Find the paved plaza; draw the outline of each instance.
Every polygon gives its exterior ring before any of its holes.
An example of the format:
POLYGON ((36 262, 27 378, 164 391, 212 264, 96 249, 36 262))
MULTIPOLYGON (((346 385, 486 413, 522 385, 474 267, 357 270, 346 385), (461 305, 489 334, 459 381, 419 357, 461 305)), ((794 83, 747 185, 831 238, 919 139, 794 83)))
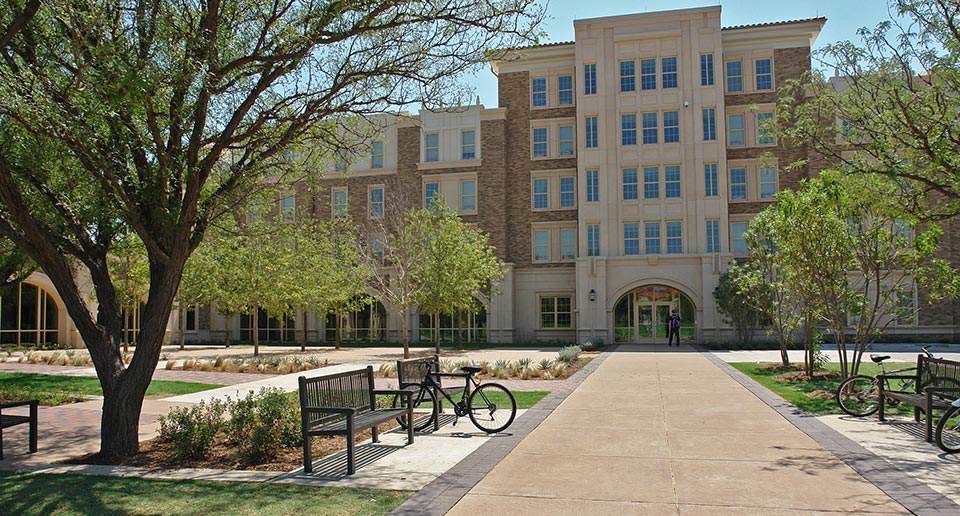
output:
MULTIPOLYGON (((419 435, 412 446, 405 446, 402 433, 386 433, 382 443, 358 446, 359 468, 356 476, 343 475, 343 452, 320 460, 314 473, 229 472, 212 470, 148 471, 117 467, 55 465, 68 457, 96 451, 98 445, 99 401, 57 407, 41 407, 40 451, 35 454, 25 454, 25 427, 5 431, 5 458, 0 468, 56 472, 365 487, 418 491, 395 514, 657 514, 695 515, 960 514, 960 490, 953 479, 960 478, 960 460, 915 437, 916 427, 904 419, 881 425, 873 418, 805 415, 724 363, 730 361, 777 360, 760 352, 709 353, 689 347, 622 345, 604 353, 567 381, 535 382, 552 393, 533 408, 522 412, 507 432, 487 437, 463 419, 454 427, 449 415, 440 431, 419 435)), ((156 418, 172 407, 268 385, 294 390, 299 374, 316 375, 319 371, 278 376, 157 370, 157 378, 215 382, 229 386, 214 391, 145 402, 140 439, 156 436, 156 418)), ((383 348, 363 348, 323 372, 393 360, 383 348)), ((85 369, 19 364, 0 364, 0 371, 15 370, 59 374, 68 369, 79 375, 85 369)), ((522 356, 518 350, 486 350, 466 353, 455 359, 515 359, 522 356)), ((556 349, 525 350, 534 357, 555 357, 556 349)))

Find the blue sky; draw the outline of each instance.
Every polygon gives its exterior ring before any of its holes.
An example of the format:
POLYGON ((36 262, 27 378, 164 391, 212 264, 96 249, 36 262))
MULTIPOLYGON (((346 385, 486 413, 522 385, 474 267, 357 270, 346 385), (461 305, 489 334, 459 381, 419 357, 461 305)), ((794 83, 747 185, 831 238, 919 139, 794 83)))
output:
MULTIPOLYGON (((788 2, 773 0, 722 0, 718 2, 679 0, 661 0, 629 2, 608 0, 550 0, 547 7, 548 19, 545 24, 546 42, 573 41, 573 20, 635 13, 721 5, 721 22, 723 26, 741 25, 811 18, 821 16, 827 17, 826 25, 817 40, 815 48, 830 43, 846 40, 858 41, 857 30, 862 27, 873 27, 890 16, 887 0, 811 0, 788 2)), ((477 76, 463 78, 474 83, 482 104, 487 107, 497 107, 497 81, 487 66, 477 72, 477 76)))

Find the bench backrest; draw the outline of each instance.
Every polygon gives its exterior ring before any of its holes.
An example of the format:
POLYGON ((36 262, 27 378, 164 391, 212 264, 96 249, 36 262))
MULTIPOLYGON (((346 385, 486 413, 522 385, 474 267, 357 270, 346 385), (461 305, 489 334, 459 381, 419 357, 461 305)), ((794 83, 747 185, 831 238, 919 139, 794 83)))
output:
MULTIPOLYGON (((918 355, 918 379, 916 384, 917 392, 922 393, 924 387, 932 386, 941 387, 956 387, 960 388, 960 362, 938 358, 931 358, 924 355, 918 355)), ((951 400, 957 396, 951 396, 951 400)))
MULTIPOLYGON (((301 409, 310 408, 349 408, 356 409, 361 412, 375 409, 374 379, 372 365, 365 368, 312 378, 299 377, 299 390, 301 409)), ((342 419, 343 415, 332 414, 319 416, 310 420, 311 425, 320 425, 342 419)))
POLYGON ((398 384, 402 387, 409 384, 420 384, 427 376, 430 372, 439 372, 439 357, 435 355, 431 357, 401 360, 397 361, 397 370, 398 384))

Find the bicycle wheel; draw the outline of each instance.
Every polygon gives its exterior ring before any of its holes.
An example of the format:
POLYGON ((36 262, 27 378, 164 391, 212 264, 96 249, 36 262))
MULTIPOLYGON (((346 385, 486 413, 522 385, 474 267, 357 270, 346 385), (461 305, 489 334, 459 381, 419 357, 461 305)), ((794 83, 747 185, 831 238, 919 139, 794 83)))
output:
POLYGON ((835 398, 840 407, 845 413, 857 417, 864 417, 875 413, 879 407, 879 391, 876 378, 864 375, 856 375, 848 378, 839 385, 835 398))
POLYGON ((934 435, 935 441, 939 448, 948 453, 955 453, 960 452, 960 407, 954 406, 946 411, 937 424, 934 435))
POLYGON ((468 414, 475 426, 487 433, 495 433, 503 431, 512 423, 516 415, 517 405, 514 396, 506 387, 495 383, 485 383, 480 385, 471 394, 468 400, 468 414))
MULTIPOLYGON (((414 431, 421 431, 433 424, 434 420, 437 416, 437 405, 434 393, 430 390, 418 384, 412 384, 404 387, 401 390, 412 392, 411 401, 413 405, 414 415, 414 431)), ((395 394, 392 405, 395 409, 404 407, 404 397, 395 394)), ((399 417, 395 419, 403 429, 407 429, 407 417, 399 417)))

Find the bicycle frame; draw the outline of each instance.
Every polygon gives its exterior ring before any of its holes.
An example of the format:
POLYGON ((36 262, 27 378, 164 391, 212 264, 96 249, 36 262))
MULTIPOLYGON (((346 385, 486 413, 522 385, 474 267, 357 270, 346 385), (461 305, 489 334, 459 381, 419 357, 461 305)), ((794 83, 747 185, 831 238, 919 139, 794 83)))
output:
MULTIPOLYGON (((481 383, 470 373, 438 373, 430 372, 424 380, 423 387, 432 389, 435 393, 439 393, 444 398, 453 406, 456 416, 461 417, 467 415, 467 410, 465 404, 471 392, 471 388, 476 389, 481 383), (456 400, 442 388, 440 380, 444 377, 457 378, 464 378, 464 384, 459 402, 456 400)), ((443 404, 438 397, 438 403, 443 404)))

